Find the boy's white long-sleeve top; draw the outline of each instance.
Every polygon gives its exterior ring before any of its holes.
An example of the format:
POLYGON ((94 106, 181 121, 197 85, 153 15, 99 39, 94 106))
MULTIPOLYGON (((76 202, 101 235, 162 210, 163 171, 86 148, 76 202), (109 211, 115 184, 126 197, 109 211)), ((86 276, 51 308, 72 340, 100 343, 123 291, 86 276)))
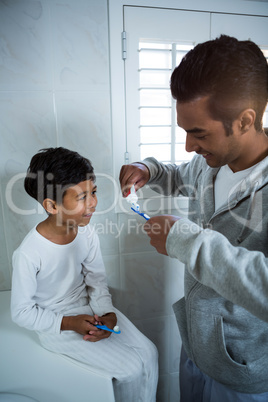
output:
POLYGON ((107 286, 105 269, 100 250, 99 240, 91 225, 86 226, 79 228, 77 236, 71 243, 64 245, 59 245, 51 242, 38 233, 35 227, 30 231, 13 255, 13 266, 11 308, 12 319, 19 325, 38 332, 55 333, 60 333, 61 322, 65 311, 86 297, 93 313, 101 316, 109 312, 114 312, 110 294, 107 286))

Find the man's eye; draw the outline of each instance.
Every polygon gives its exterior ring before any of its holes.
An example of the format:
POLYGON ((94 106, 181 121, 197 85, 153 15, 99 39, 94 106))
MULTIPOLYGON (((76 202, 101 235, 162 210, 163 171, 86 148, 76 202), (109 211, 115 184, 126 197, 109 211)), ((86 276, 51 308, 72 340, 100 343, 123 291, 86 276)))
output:
POLYGON ((94 190, 94 192, 93 190, 91 194, 94 196, 95 194, 96 196, 97 190, 94 190))

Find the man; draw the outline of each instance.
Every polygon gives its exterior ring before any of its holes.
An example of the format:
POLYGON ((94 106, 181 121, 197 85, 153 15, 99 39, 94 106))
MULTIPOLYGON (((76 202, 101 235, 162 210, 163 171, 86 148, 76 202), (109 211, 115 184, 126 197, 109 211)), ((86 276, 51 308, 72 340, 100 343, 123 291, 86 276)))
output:
POLYGON ((180 260, 185 263, 185 297, 173 305, 183 343, 180 372, 181 402, 268 401, 268 258, 268 157, 268 139, 262 126, 262 119, 268 96, 268 69, 266 60, 258 46, 250 41, 242 41, 223 35, 221 37, 198 45, 186 55, 171 77, 171 92, 177 103, 177 124, 186 131, 186 150, 198 153, 190 163, 179 165, 164 165, 149 157, 142 162, 123 166, 120 173, 120 180, 124 196, 133 183, 138 190, 147 183, 167 195, 183 195, 189 197, 189 219, 166 215, 152 218, 144 225, 152 244, 158 252, 180 260))

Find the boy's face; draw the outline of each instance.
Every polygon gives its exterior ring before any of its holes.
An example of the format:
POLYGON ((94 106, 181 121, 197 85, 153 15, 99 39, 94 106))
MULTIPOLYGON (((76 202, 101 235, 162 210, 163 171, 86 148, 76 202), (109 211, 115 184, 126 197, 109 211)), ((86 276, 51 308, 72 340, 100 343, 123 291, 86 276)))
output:
POLYGON ((97 203, 97 194, 96 196, 97 187, 92 180, 87 180, 81 182, 76 185, 69 187, 66 191, 61 205, 57 205, 58 209, 58 224, 70 226, 84 226, 88 224, 95 210, 97 203))

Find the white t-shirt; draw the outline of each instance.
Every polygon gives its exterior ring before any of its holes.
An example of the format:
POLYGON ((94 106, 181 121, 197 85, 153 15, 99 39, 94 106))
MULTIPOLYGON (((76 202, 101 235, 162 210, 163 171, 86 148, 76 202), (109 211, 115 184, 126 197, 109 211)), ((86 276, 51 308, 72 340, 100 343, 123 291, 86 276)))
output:
POLYGON ((106 280, 106 273, 101 254, 98 236, 90 225, 79 228, 77 236, 71 243, 63 245, 56 244, 48 240, 38 233, 35 227, 30 231, 13 255, 13 267, 11 309, 12 318, 17 324, 32 330, 50 333, 59 333, 63 314, 74 306, 90 305, 92 312, 101 315, 114 311, 106 280))
POLYGON ((215 211, 217 211, 222 205, 226 203, 231 195, 238 190, 239 185, 243 181, 246 176, 248 176, 253 169, 256 165, 244 170, 240 171, 234 173, 229 167, 228 165, 223 165, 220 169, 217 174, 214 187, 215 193, 214 195, 215 199, 215 211))

